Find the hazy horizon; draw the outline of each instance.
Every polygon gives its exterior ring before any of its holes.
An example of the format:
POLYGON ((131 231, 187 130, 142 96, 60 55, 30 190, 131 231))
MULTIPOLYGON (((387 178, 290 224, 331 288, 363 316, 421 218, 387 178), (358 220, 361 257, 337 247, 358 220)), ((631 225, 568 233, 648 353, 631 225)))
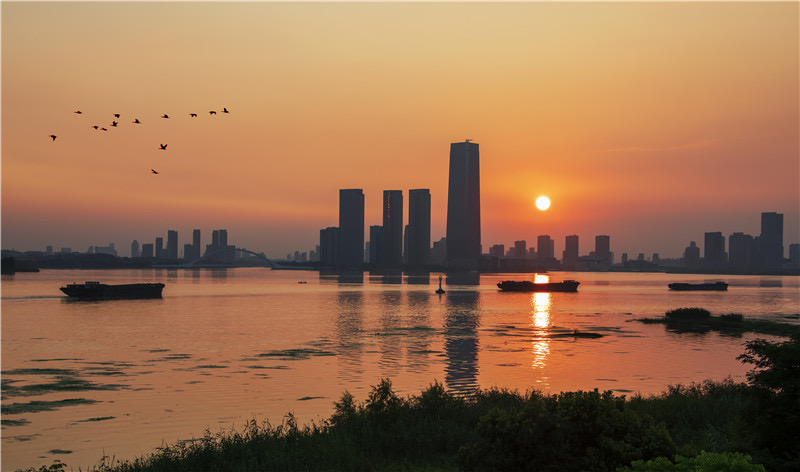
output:
POLYGON ((579 234, 581 255, 593 249, 595 235, 608 234, 617 260, 622 253, 680 257, 691 240, 703 247, 704 232, 759 234, 761 212, 784 214, 784 256, 790 243, 800 243, 800 6, 797 2, 547 3, 410 3, 2 2, 2 248, 22 250, 68 247, 81 251, 114 242, 120 255, 129 255, 131 241, 150 242, 178 229, 180 249, 191 240, 191 230, 202 229, 202 245, 210 243, 212 229, 228 229, 228 242, 278 259, 290 252, 315 249, 321 228, 338 225, 338 189, 364 188, 366 226, 380 224, 382 190, 403 189, 406 221, 409 188, 431 189, 432 242, 445 235, 449 144, 469 138, 481 145, 482 249, 523 239, 534 247, 539 234, 551 235, 559 259, 566 235, 579 234), (532 204, 538 195, 550 196, 552 208, 540 212, 532 204))

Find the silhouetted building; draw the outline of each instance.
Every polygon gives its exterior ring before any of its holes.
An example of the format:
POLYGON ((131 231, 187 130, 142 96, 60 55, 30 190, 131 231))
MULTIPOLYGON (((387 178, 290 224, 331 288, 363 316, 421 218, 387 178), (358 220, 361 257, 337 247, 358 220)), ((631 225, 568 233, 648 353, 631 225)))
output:
POLYGON ((489 255, 493 257, 501 257, 505 256, 505 248, 503 244, 497 244, 492 246, 491 246, 489 250, 489 255))
POLYGON ((705 232, 704 259, 704 266, 711 269, 721 269, 725 267, 727 261, 725 251, 725 240, 721 232, 705 232))
POLYGON ((480 178, 479 145, 468 141, 457 143, 452 143, 450 149, 449 178, 446 234, 447 242, 447 267, 465 269, 474 269, 478 268, 481 251, 480 196, 480 178))
POLYGON ((537 259, 543 260, 550 259, 554 257, 554 242, 549 235, 539 235, 537 238, 537 259))
POLYGON ((579 239, 578 235, 570 235, 565 237, 565 248, 562 255, 562 265, 565 270, 575 270, 577 267, 577 262, 579 255, 579 239))
POLYGON ((132 258, 136 258, 140 257, 140 249, 139 244, 137 240, 134 240, 131 244, 131 256, 132 258))
POLYGON ((790 262, 796 265, 800 265, 800 244, 794 243, 789 245, 789 258, 790 262))
POLYGON ((700 248, 697 246, 695 241, 691 241, 689 246, 685 248, 684 255, 684 265, 689 268, 698 267, 700 264, 700 248))
POLYGON ((154 251, 155 249, 155 258, 160 259, 165 257, 163 243, 163 238, 161 237, 156 237, 154 251))
POLYGON ((409 201, 408 206, 409 210, 408 225, 408 234, 407 263, 412 266, 423 266, 428 264, 429 260, 431 244, 431 197, 429 189, 411 189, 409 192, 409 201))
POLYGON ((756 266, 757 251, 756 240, 751 236, 740 232, 731 234, 728 239, 729 255, 728 259, 729 265, 732 269, 743 270, 752 270, 756 266))
POLYGON ((336 265, 343 266, 360 267, 364 260, 364 232, 365 218, 364 214, 365 204, 365 197, 362 189, 339 189, 339 250, 336 265))
POLYGON ((109 242, 108 246, 98 246, 94 247, 94 253, 99 254, 106 254, 110 255, 117 256, 117 252, 116 250, 113 242, 109 242))
POLYGON ((434 241, 432 246, 430 260, 432 264, 443 265, 446 263, 447 251, 447 243, 446 236, 437 241, 434 241))
POLYGON ((595 250, 592 256, 596 259, 598 266, 604 268, 610 268, 613 263, 613 254, 610 250, 610 236, 606 235, 597 235, 595 238, 595 250))
POLYGON ((154 257, 154 245, 151 243, 143 243, 142 246, 141 257, 150 259, 154 257))
POLYGON ((385 190, 383 193, 383 221, 382 244, 382 250, 379 254, 378 265, 390 267, 400 266, 402 262, 403 217, 403 196, 401 190, 385 190))
POLYGON ((166 253, 166 257, 173 260, 178 258, 178 232, 175 230, 168 230, 167 244, 166 253))
POLYGON ((761 215, 761 234, 759 238, 759 261, 762 268, 780 268, 783 263, 783 215, 775 212, 763 212, 761 215))
POLYGON ((369 229, 370 240, 369 243, 369 263, 376 264, 379 262, 382 249, 382 243, 383 227, 380 225, 371 225, 369 229))
POLYGON ((193 245, 190 243, 186 243, 184 244, 183 255, 183 259, 188 260, 186 261, 191 261, 195 259, 197 259, 193 257, 193 250, 194 252, 193 245))
POLYGON ((339 227, 329 227, 324 229, 320 230, 320 264, 328 266, 332 266, 336 264, 339 245, 338 238, 339 240, 339 227))
POLYGON ((518 240, 514 242, 513 252, 509 255, 513 257, 523 258, 527 256, 527 240, 518 240))

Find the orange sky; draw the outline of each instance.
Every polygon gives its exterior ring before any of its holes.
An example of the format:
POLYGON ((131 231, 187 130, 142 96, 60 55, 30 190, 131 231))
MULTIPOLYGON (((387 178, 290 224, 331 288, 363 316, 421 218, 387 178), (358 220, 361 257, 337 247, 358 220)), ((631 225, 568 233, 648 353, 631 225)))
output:
POLYGON ((339 188, 364 188, 367 226, 379 223, 382 190, 417 188, 431 188, 433 240, 444 236, 449 143, 470 138, 481 145, 483 248, 551 234, 560 257, 565 234, 579 234, 582 254, 592 251, 595 234, 609 234, 613 252, 679 257, 691 239, 702 245, 705 231, 759 233, 761 211, 784 213, 785 247, 800 240, 800 180, 798 3, 355 3, 86 3, 2 2, 2 247, 30 250, 67 246, 77 250, 113 242, 124 256, 135 238, 142 244, 177 228, 181 247, 199 227, 207 244, 212 229, 228 228, 229 242, 274 257, 315 248, 320 228, 337 225, 339 188), (554 202, 547 212, 536 211, 532 201, 544 193, 554 202), (121 113, 118 127, 110 128, 114 113, 121 113))

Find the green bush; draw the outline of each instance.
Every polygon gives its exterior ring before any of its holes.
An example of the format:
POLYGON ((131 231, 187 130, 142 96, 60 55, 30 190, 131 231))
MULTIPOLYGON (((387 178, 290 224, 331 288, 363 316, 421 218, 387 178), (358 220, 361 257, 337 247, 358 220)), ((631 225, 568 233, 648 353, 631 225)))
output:
POLYGON ((668 311, 665 314, 667 318, 691 320, 707 319, 710 318, 711 314, 709 311, 703 308, 693 307, 686 308, 680 308, 668 311))
POLYGON ((787 458, 785 462, 793 467, 800 466, 800 335, 795 334, 786 342, 774 343, 761 339, 746 342, 746 352, 737 358, 756 367, 747 374, 755 395, 755 406, 747 412, 755 433, 757 445, 770 451, 773 456, 787 458))
POLYGON ((478 439, 462 448, 459 454, 459 461, 464 470, 526 470, 549 471, 608 471, 639 459, 644 459, 673 454, 676 448, 663 425, 656 425, 652 418, 628 408, 624 397, 615 397, 610 390, 601 394, 596 390, 588 392, 567 392, 552 396, 532 395, 521 408, 506 409, 494 408, 477 424, 478 439))
POLYGON ((674 462, 663 456, 646 462, 642 460, 634 461, 631 466, 617 469, 618 472, 765 472, 765 467, 760 464, 753 464, 750 456, 739 453, 729 453, 719 454, 702 451, 698 456, 691 458, 687 458, 677 455, 674 462))

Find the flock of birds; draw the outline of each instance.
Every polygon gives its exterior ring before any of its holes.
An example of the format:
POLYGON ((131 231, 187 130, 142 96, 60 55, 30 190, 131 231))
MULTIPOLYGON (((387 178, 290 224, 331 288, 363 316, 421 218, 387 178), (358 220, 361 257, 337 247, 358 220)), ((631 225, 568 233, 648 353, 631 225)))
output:
MULTIPOLYGON (((112 120, 111 127, 117 127, 119 123, 117 120, 121 118, 121 114, 116 113, 112 115, 116 119, 112 120)), ((99 131, 108 131, 108 128, 97 125, 93 125, 92 128, 99 131)), ((167 150, 168 144, 160 144, 158 150, 167 150)), ((143 124, 137 117, 131 122, 134 124, 143 124)), ((225 114, 229 114, 231 112, 225 107, 220 111, 225 114)), ((195 113, 189 113, 190 118, 197 118, 199 114, 195 113)), ((54 142, 58 136, 54 134, 48 135, 54 142)), ((218 111, 214 110, 210 110, 208 115, 216 115, 218 111)), ((72 113, 79 115, 83 114, 82 110, 77 110, 72 113)), ((168 119, 170 118, 168 114, 164 114, 160 116, 163 119, 168 119)), ((151 168, 152 174, 159 174, 159 172, 151 168)))

